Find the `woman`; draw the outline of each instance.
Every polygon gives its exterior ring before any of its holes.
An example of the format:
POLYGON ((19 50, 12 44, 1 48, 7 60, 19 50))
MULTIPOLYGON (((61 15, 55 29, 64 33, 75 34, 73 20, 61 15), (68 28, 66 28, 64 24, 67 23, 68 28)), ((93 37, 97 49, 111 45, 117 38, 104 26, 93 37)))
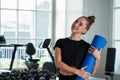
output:
POLYGON ((88 53, 94 54, 92 55, 96 58, 96 62, 92 71, 92 75, 95 73, 99 65, 100 61, 100 56, 101 50, 99 51, 93 47, 88 43, 84 40, 82 39, 82 35, 83 35, 89 30, 90 26, 94 23, 95 19, 95 17, 93 16, 85 17, 87 16, 84 16, 80 17, 72 23, 71 30, 72 34, 69 37, 60 39, 58 40, 57 41, 54 47, 55 51, 55 63, 56 67, 60 69, 59 76, 59 80, 75 80, 76 76, 76 75, 81 77, 85 79, 85 80, 89 78, 91 75, 91 74, 85 71, 84 69, 88 67, 87 66, 81 67, 83 61, 88 50, 90 52, 88 53))

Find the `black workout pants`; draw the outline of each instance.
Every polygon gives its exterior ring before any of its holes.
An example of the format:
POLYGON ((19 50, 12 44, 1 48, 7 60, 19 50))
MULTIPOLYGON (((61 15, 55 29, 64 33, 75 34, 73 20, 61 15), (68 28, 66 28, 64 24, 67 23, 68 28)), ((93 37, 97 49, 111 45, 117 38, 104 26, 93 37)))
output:
POLYGON ((59 79, 60 80, 75 80, 76 76, 77 75, 68 76, 60 74, 58 75, 59 79))

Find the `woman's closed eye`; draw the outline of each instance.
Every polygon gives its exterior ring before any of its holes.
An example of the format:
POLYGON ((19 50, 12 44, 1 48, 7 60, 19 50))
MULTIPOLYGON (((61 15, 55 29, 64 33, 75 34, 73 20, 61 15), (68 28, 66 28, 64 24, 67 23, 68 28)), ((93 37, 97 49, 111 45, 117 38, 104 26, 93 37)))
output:
POLYGON ((83 26, 87 24, 83 24, 81 21, 79 24, 81 26, 83 26))

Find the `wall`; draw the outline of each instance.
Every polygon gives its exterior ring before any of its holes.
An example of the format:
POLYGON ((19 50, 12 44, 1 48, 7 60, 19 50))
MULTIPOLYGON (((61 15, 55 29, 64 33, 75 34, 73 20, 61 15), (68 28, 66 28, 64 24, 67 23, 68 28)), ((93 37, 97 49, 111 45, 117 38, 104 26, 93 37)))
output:
POLYGON ((66 36, 69 36, 71 32, 71 30, 70 30, 72 22, 77 18, 82 15, 83 15, 83 0, 66 0, 66 28, 65 26, 66 30, 65 28, 66 32, 66 36))
POLYGON ((102 52, 101 57, 101 61, 100 66, 97 72, 94 76, 99 77, 105 77, 104 74, 105 70, 104 72, 105 68, 106 56, 107 47, 110 47, 112 43, 110 42, 112 41, 111 38, 111 26, 112 28, 111 21, 112 16, 111 12, 112 14, 111 9, 112 9, 111 6, 111 0, 91 0, 93 1, 88 0, 84 0, 83 9, 83 14, 87 16, 92 15, 94 15, 96 17, 96 21, 95 22, 88 33, 84 36, 84 40, 85 39, 88 41, 92 41, 93 38, 95 34, 101 35, 102 36, 106 38, 107 40, 107 44, 103 51, 102 52))

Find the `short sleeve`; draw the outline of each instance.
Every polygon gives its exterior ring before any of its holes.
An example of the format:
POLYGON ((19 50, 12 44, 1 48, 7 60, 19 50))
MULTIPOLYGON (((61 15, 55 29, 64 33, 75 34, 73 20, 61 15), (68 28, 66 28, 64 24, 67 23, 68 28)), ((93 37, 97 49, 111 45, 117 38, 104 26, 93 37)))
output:
POLYGON ((62 46, 62 42, 60 38, 59 40, 57 40, 55 44, 54 49, 57 47, 61 48, 62 46))

